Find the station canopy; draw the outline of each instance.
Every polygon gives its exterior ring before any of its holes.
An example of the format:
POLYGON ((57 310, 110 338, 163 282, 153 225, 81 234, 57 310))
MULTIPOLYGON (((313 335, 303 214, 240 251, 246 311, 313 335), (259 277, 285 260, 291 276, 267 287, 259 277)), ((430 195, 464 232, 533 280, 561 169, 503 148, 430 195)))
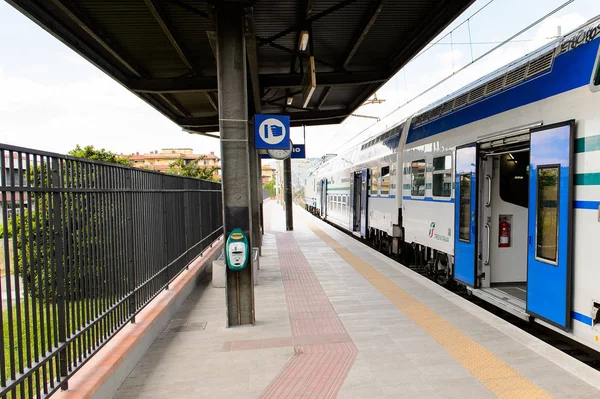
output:
MULTIPOLYGON (((243 2, 246 12, 246 38, 250 109, 264 113, 290 114, 292 126, 340 123, 362 104, 474 1, 472 0, 256 0, 243 2)), ((192 132, 205 133, 218 131, 218 97, 214 1, 187 0, 6 0, 23 13, 184 129, 192 132)))

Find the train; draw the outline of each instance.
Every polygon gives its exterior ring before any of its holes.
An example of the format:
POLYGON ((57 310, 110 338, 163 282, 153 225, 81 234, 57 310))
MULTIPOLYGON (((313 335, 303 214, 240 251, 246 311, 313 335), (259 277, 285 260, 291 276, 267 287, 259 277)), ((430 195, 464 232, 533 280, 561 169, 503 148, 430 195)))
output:
POLYGON ((600 20, 599 16, 571 32, 428 106, 410 117, 324 163, 311 172, 304 185, 304 204, 308 211, 350 233, 368 240, 377 248, 393 256, 408 256, 428 270, 442 284, 458 284, 474 295, 525 320, 538 323, 600 352, 600 262, 595 254, 600 244, 600 20))

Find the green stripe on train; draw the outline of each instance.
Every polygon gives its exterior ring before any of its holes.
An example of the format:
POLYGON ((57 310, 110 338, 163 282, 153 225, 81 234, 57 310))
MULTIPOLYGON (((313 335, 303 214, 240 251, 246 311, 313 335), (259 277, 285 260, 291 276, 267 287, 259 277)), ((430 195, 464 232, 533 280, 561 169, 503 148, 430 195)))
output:
POLYGON ((582 174, 575 174, 574 184, 577 185, 600 185, 600 173, 586 173, 582 174))
POLYGON ((575 152, 578 153, 596 151, 600 151, 600 134, 595 136, 586 137, 582 138, 575 139, 575 152))

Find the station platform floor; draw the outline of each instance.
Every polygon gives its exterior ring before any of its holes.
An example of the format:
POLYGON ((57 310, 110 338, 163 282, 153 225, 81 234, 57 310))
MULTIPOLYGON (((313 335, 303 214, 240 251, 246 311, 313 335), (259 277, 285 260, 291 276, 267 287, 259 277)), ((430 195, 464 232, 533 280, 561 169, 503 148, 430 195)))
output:
POLYGON ((282 206, 272 201, 265 204, 265 231, 258 284, 255 288, 256 308, 256 326, 226 328, 224 289, 213 288, 208 280, 191 294, 173 321, 188 326, 175 332, 167 328, 154 343, 116 394, 115 398, 393 398, 600 398, 600 373, 408 269, 298 208, 294 212, 294 232, 286 232, 282 206))

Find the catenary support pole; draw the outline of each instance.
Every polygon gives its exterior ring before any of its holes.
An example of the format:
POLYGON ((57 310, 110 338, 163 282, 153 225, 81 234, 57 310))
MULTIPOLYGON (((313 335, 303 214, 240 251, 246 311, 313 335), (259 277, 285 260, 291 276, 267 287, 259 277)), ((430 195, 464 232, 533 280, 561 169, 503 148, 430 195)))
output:
MULTIPOLYGON (((250 151, 248 139, 248 118, 245 32, 245 22, 242 2, 217 2, 215 8, 217 35, 218 100, 222 162, 224 231, 227 237, 234 228, 241 228, 249 238, 250 249, 253 244, 252 239, 250 177, 250 151)), ((252 268, 249 264, 243 271, 227 271, 226 293, 228 326, 234 326, 242 324, 255 324, 252 268)))
POLYGON ((284 160, 284 196, 286 216, 286 230, 289 231, 293 230, 293 210, 292 189, 291 166, 291 157, 284 160))

